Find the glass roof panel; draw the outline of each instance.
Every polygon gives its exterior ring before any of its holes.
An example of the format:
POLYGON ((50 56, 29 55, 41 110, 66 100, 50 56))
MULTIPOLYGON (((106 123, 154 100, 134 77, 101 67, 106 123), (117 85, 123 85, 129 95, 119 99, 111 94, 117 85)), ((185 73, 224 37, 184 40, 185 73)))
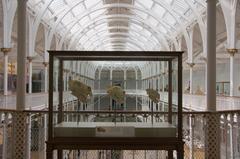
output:
POLYGON ((105 12, 105 10, 99 10, 90 14, 91 19, 93 19, 97 17, 105 12))
POLYGON ((78 4, 78 6, 73 8, 72 11, 75 15, 76 16, 82 13, 85 8, 83 3, 79 3, 81 4, 78 4))
POLYGON ((53 1, 49 7, 53 12, 59 9, 60 8, 64 7, 66 4, 64 0, 56 0, 58 1, 53 1))
POLYGON ((73 14, 69 13, 62 19, 63 24, 67 25, 68 24, 74 19, 75 19, 75 15, 74 17, 73 14))
POLYGON ((131 23, 130 28, 135 29, 136 28, 138 30, 142 30, 144 28, 142 26, 134 24, 135 23, 131 23))
POLYGON ((166 11, 166 9, 165 9, 161 6, 157 4, 155 4, 152 10, 157 14, 160 19, 164 14, 166 11))
MULTIPOLYGON (((63 35, 65 33, 70 33, 66 36, 69 38, 74 37, 79 42, 77 48, 94 48, 96 44, 100 46, 102 42, 97 40, 102 38, 115 39, 119 38, 122 45, 128 46, 131 43, 127 40, 137 40, 140 46, 145 47, 139 49, 150 49, 157 48, 162 45, 161 41, 166 41, 166 43, 173 38, 169 38, 178 34, 182 31, 180 28, 184 27, 192 21, 194 21, 196 17, 194 17, 193 10, 189 7, 189 3, 202 14, 202 9, 206 9, 203 3, 197 0, 188 0, 188 4, 183 0, 133 0, 135 1, 127 0, 109 0, 105 4, 106 0, 32 0, 28 2, 30 8, 38 15, 42 7, 48 4, 48 8, 44 13, 42 20, 51 27, 55 26, 53 31, 59 35, 63 35), (109 7, 103 8, 104 4, 109 7), (93 47, 91 43, 95 43, 93 47), (110 17, 112 18, 106 18, 106 16, 110 17), (110 6, 114 4, 114 7, 110 6)), ((136 46, 130 46, 133 48, 140 48, 136 46)), ((109 40, 113 42, 117 40, 109 40)), ((166 48, 166 45, 162 48, 166 48)))
POLYGON ((175 9, 182 14, 184 14, 187 10, 188 8, 189 10, 189 6, 182 0, 174 0, 173 8, 175 9))
POLYGON ((82 25, 84 25, 90 22, 90 20, 89 16, 86 16, 80 20, 79 23, 82 25))
POLYGON ((169 22, 168 23, 171 25, 174 25, 176 22, 175 18, 170 14, 168 12, 164 17, 165 20, 169 22))
POLYGON ((146 8, 150 9, 152 6, 154 2, 151 0, 136 0, 136 4, 137 3, 144 5, 146 8))
POLYGON ((132 12, 133 14, 138 16, 142 18, 142 19, 146 19, 148 16, 149 15, 143 12, 141 12, 137 10, 133 10, 132 12))
POLYGON ((94 28, 97 30, 104 29, 102 28, 107 28, 108 27, 106 23, 104 23, 99 25, 98 25, 94 28))
POLYGON ((152 17, 149 17, 148 20, 151 25, 155 27, 157 26, 158 22, 157 20, 152 17))
POLYGON ((78 32, 79 28, 79 25, 75 25, 71 30, 72 33, 74 33, 78 32))
POLYGON ((101 0, 85 0, 84 3, 87 9, 88 8, 89 8, 99 3, 101 0))

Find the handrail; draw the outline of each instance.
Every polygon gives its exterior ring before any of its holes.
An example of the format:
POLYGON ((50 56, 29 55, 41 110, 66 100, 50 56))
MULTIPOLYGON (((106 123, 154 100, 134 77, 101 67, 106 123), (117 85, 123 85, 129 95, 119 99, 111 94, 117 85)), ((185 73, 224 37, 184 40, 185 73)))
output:
MULTIPOLYGON (((240 114, 240 110, 226 110, 222 111, 187 111, 183 111, 183 114, 229 114, 236 113, 240 114)), ((90 111, 92 110, 88 110, 86 111, 63 111, 63 113, 68 114, 68 113, 75 114, 113 114, 116 112, 111 110, 110 111, 100 110, 96 110, 90 111)), ((0 112, 14 112, 31 113, 49 113, 48 110, 23 110, 5 109, 0 109, 0 112)), ((117 110, 116 113, 123 114, 149 114, 153 112, 149 111, 127 111, 117 110)), ((168 114, 168 112, 159 111, 155 111, 154 114, 168 114)), ((58 111, 53 111, 53 113, 58 113, 58 111)), ((173 114, 177 114, 177 112, 173 112, 173 114)))

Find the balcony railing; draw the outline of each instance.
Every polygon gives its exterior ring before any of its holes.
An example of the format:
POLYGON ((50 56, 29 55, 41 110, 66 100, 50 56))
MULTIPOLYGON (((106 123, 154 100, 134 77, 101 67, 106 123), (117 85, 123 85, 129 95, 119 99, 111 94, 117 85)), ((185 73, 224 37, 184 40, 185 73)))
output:
MULTIPOLYGON (((48 93, 34 93, 30 94, 27 94, 26 97, 26 109, 41 110, 47 107, 48 105, 48 93)), ((16 95, 10 95, 6 96, 0 95, 0 108, 3 109, 16 109, 16 95)), ((76 99, 76 98, 71 95, 70 92, 64 92, 64 100, 69 101, 76 99)), ((54 92, 54 104, 58 104, 58 92, 54 92)))
MULTIPOLYGON (((234 110, 230 111, 219 111, 215 113, 205 111, 203 112, 183 112, 183 130, 185 145, 185 159, 191 158, 200 159, 204 158, 205 150, 205 132, 206 116, 209 115, 213 117, 216 116, 220 116, 220 125, 221 142, 220 146, 221 152, 221 158, 225 158, 229 159, 234 158, 240 158, 240 110, 234 110)), ((27 116, 26 125, 24 132, 26 135, 26 155, 28 155, 35 159, 44 159, 46 147, 45 143, 47 136, 47 111, 32 111, 28 110, 24 111, 6 110, 0 110, 1 124, 0 132, 1 154, 0 156, 4 159, 12 158, 13 145, 15 144, 14 137, 15 127, 19 124, 15 122, 13 117, 19 114, 23 114, 27 116)), ((144 159, 152 158, 155 159, 166 158, 167 152, 163 151, 133 150, 132 151, 116 150, 64 150, 65 159, 76 158, 80 156, 89 159, 97 158, 102 159, 108 159, 115 155, 117 159, 127 158, 144 159)), ((64 122, 76 122, 99 121, 103 117, 108 117, 110 118, 114 117, 115 111, 64 111, 64 122)), ((135 122, 151 122, 152 114, 151 112, 134 111, 118 111, 117 114, 118 122, 122 122, 126 121, 126 118, 130 119, 136 119, 135 122)), ((162 122, 167 121, 167 112, 153 112, 153 122, 162 122)), ((55 116, 55 120, 57 121, 57 116, 55 116)), ((173 119, 175 116, 173 113, 173 119)))
MULTIPOLYGON (((204 95, 184 94, 183 95, 183 107, 189 109, 191 109, 197 111, 205 111, 206 109, 206 98, 204 95)), ((40 110, 48 105, 48 94, 46 93, 35 93, 31 94, 27 94, 26 99, 27 103, 27 107, 30 108, 30 107, 35 110, 40 110)), ((220 110, 233 110, 240 109, 240 97, 217 96, 217 109, 220 110)), ((0 108, 5 109, 15 109, 16 107, 16 96, 14 95, 11 95, 7 96, 0 96, 0 108)), ((129 90, 125 90, 127 95, 130 95, 128 96, 139 94, 137 95, 147 96, 146 91, 142 90, 128 89, 129 90)), ((96 95, 107 95, 106 90, 93 90, 93 94, 96 95)), ((71 92, 65 92, 64 94, 64 98, 69 101, 76 98, 69 93, 71 92)), ((167 96, 167 92, 165 93, 160 92, 161 100, 165 102, 169 101, 168 100, 167 96)), ((175 93, 173 93, 173 104, 177 104, 177 98, 175 93)), ((58 97, 57 92, 55 92, 54 95, 54 101, 57 105, 58 97)))
MULTIPOLYGON (((204 111, 207 109, 206 104, 206 96, 204 95, 187 94, 183 94, 183 108, 191 109, 197 111, 204 111)), ((216 102, 217 108, 217 110, 233 110, 240 109, 240 97, 235 97, 221 96, 217 96, 216 102)), ((168 100, 168 93, 166 92, 160 92, 160 96, 162 101, 167 102, 168 100)), ((173 104, 176 104, 177 102, 177 94, 175 93, 173 93, 173 104)))

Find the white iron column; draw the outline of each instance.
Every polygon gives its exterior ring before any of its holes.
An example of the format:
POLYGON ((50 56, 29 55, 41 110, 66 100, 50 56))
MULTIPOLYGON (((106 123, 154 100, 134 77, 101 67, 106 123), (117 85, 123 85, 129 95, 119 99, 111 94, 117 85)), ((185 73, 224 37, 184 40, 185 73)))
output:
MULTIPOLYGON (((70 70, 66 70, 66 91, 70 90, 69 89, 69 84, 68 86, 69 78, 70 70)), ((84 83, 84 78, 82 78, 83 80, 84 83)))
POLYGON ((187 65, 188 64, 190 68, 190 76, 189 80, 190 88, 189 93, 192 94, 193 94, 193 67, 195 64, 193 62, 193 27, 190 27, 187 29, 188 33, 188 42, 187 40, 188 46, 188 61, 187 65))
POLYGON ((127 74, 127 70, 125 68, 124 70, 124 90, 128 89, 127 88, 126 84, 128 83, 126 81, 127 77, 126 79, 127 74))
POLYGON ((190 71, 190 81, 189 79, 190 83, 190 92, 188 93, 193 94, 193 68, 195 64, 196 63, 188 63, 190 71))
MULTIPOLYGON (((110 69, 110 83, 111 87, 113 83, 112 80, 112 73, 113 71, 111 67, 110 69)), ((112 98, 110 96, 110 110, 114 109, 112 107, 112 98)))
POLYGON ((236 91, 236 89, 234 87, 235 82, 234 77, 234 54, 237 53, 237 48, 236 50, 238 40, 237 37, 237 17, 238 6, 239 0, 219 0, 225 21, 226 26, 227 40, 227 51, 230 55, 230 96, 234 96, 234 91, 236 91))
MULTIPOLYGON (((66 71, 63 67, 63 91, 66 91, 66 71)), ((79 80, 80 80, 80 79, 79 78, 79 80)))
POLYGON ((101 89, 101 70, 99 70, 98 79, 98 92, 99 90, 98 99, 98 110, 100 110, 100 106, 101 102, 100 104, 101 100, 101 95, 100 97, 101 89))
POLYGON ((165 80, 165 69, 164 62, 160 63, 162 64, 162 91, 164 95, 165 80))
POLYGON ((56 90, 54 91, 58 92, 58 70, 56 70, 55 75, 55 88, 56 90))
POLYGON ((230 139, 230 157, 231 159, 235 159, 235 149, 234 145, 235 141, 234 128, 234 115, 232 114, 230 114, 230 133, 229 131, 230 139))
POLYGON ((5 51, 4 56, 4 95, 7 95, 8 93, 8 55, 5 51))
POLYGON ((234 83, 235 85, 234 78, 234 58, 235 52, 236 54, 238 50, 236 49, 227 49, 227 51, 230 55, 230 96, 234 96, 234 83))
MULTIPOLYGON (((44 141, 47 141, 48 135, 47 137, 48 128, 47 130, 48 126, 47 123, 48 125, 48 115, 46 114, 44 114, 44 141)), ((44 152, 46 152, 47 147, 45 143, 44 146, 44 152)), ((46 155, 44 155, 44 159, 46 159, 46 155)), ((46 108, 47 110, 47 105, 46 108)), ((67 116, 68 118, 68 115, 67 116)))
POLYGON ((11 50, 11 48, 1 48, 1 52, 3 52, 4 56, 4 95, 8 95, 8 54, 11 50))
MULTIPOLYGON (((236 143, 240 143, 240 114, 237 114, 237 118, 236 116, 237 120, 236 125, 238 127, 237 134, 237 138, 236 143)), ((240 152, 238 151, 237 155, 238 153, 238 156, 240 156, 240 152)))
MULTIPOLYGON (((161 77, 162 75, 162 95, 164 96, 165 80, 165 69, 164 62, 161 63, 162 69, 161 73, 162 71, 161 77)), ((165 111, 165 105, 166 104, 162 103, 162 111, 165 111)))
POLYGON ((205 135, 206 141, 205 146, 206 144, 206 149, 205 158, 208 159, 219 159, 220 157, 220 145, 219 147, 220 141, 219 127, 220 121, 219 116, 213 112, 217 112, 216 111, 216 0, 207 0, 207 110, 212 112, 214 113, 212 113, 207 115, 206 118, 206 128, 205 135))
POLYGON ((29 82, 28 89, 28 93, 32 93, 32 61, 33 57, 27 57, 28 62, 29 66, 29 79, 28 84, 29 82))
POLYGON ((48 91, 48 62, 43 62, 44 68, 44 92, 47 93, 48 91))
POLYGON ((138 108, 138 95, 137 94, 138 90, 137 92, 138 88, 138 72, 139 71, 135 70, 135 75, 136 87, 135 91, 136 99, 136 109, 135 109, 137 112, 138 108))
MULTIPOLYGON (((127 87, 126 85, 127 83, 126 79, 127 81, 127 71, 128 70, 124 69, 124 89, 126 92, 127 87)), ((124 110, 126 110, 126 96, 124 96, 124 110)), ((125 118, 125 117, 124 116, 124 118, 125 118)))
POLYGON ((113 83, 112 78, 112 73, 113 71, 111 67, 110 69, 110 85, 112 86, 113 83))

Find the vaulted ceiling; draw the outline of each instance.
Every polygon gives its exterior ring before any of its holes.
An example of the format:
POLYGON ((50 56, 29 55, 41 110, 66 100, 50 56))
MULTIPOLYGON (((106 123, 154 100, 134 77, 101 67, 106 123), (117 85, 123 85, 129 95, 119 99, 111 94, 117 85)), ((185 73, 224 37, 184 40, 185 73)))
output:
POLYGON ((195 12, 201 13, 205 10, 206 4, 203 0, 32 0, 28 2, 30 7, 36 12, 40 12, 43 11, 40 17, 60 34, 69 38, 79 49, 90 50, 159 50, 166 47, 171 38, 175 37, 182 30, 184 26, 191 23, 195 12))

